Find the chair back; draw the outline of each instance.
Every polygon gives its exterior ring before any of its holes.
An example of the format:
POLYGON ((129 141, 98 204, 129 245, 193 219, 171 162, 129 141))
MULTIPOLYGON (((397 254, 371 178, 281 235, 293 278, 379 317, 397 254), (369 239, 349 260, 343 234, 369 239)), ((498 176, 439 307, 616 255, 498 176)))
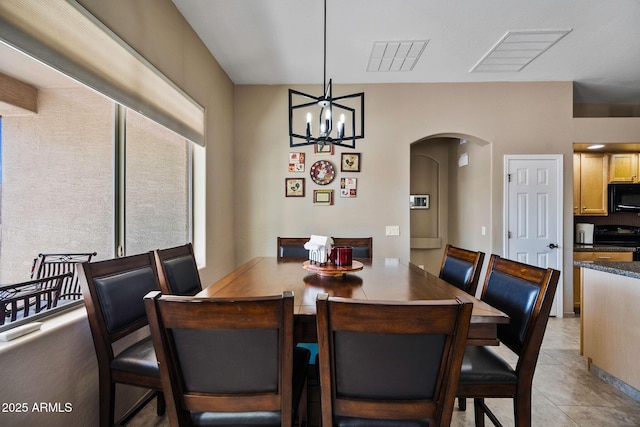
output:
POLYGON ((151 291, 160 289, 153 253, 142 254, 95 262, 84 262, 78 270, 79 280, 85 296, 84 300, 93 337, 99 364, 103 363, 107 366, 114 357, 112 343, 140 329, 148 324, 143 301, 144 296, 151 291))
POLYGON ((159 249, 154 251, 154 257, 156 261, 160 284, 162 292, 166 294, 183 295, 194 295, 202 290, 201 282, 193 250, 193 244, 189 243, 184 245, 165 249, 159 249))
POLYGON ((520 357, 515 371, 522 371, 526 368, 530 368, 532 377, 548 320, 551 307, 555 294, 559 278, 560 272, 550 268, 542 268, 499 257, 498 255, 491 255, 481 297, 482 300, 507 314, 510 319, 510 323, 498 325, 498 339, 520 357))
POLYGON ((353 258, 368 259, 372 259, 372 237, 362 238, 345 238, 333 237, 333 246, 349 246, 353 248, 353 258))
POLYGON ((95 251, 92 253, 62 253, 40 254, 34 259, 31 274, 31 279, 39 279, 64 274, 71 272, 73 274, 63 280, 59 299, 68 300, 77 300, 82 298, 82 294, 78 280, 76 265, 83 262, 90 262, 93 257, 97 255, 95 251))
POLYGON ((297 238, 277 237, 277 259, 288 258, 308 258, 309 254, 308 250, 304 248, 304 244, 308 242, 310 238, 297 238))
POLYGON ((451 300, 398 302, 361 301, 319 294, 317 301, 317 317, 322 425, 335 425, 350 417, 364 419, 357 425, 367 425, 367 420, 376 419, 376 425, 402 426, 401 419, 426 426, 429 419, 436 425, 449 425, 468 332, 472 306, 470 301, 451 300))
MULTIPOLYGON (((262 417, 263 420, 272 420, 277 425, 290 426, 292 423, 293 292, 285 292, 282 296, 231 300, 162 295, 159 292, 150 293, 144 300, 161 371, 171 425, 190 426, 194 420, 213 423, 211 425, 227 425, 224 420, 233 419, 244 412, 244 424, 251 425, 252 417, 262 417)), ((233 421, 226 421, 229 425, 235 425, 233 421)))
POLYGON ((485 254, 481 251, 476 252, 460 248, 447 244, 445 250, 439 275, 440 278, 461 289, 471 295, 475 296, 485 254))

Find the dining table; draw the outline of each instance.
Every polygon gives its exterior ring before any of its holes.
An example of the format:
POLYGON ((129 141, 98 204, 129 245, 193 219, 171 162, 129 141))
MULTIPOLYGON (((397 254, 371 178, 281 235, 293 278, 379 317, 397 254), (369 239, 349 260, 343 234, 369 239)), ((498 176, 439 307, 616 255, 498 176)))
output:
POLYGON ((308 260, 297 258, 256 257, 243 264, 223 278, 204 288, 195 296, 200 297, 231 298, 260 297, 278 295, 285 291, 294 291, 294 338, 296 342, 317 342, 316 319, 316 298, 319 293, 326 293, 330 296, 367 300, 385 301, 450 300, 460 296, 473 302, 473 307, 467 343, 471 345, 498 345, 497 331, 498 325, 508 323, 510 318, 501 311, 467 293, 433 274, 415 265, 395 258, 358 259, 358 269, 341 274, 319 274, 314 270, 308 271, 308 260))

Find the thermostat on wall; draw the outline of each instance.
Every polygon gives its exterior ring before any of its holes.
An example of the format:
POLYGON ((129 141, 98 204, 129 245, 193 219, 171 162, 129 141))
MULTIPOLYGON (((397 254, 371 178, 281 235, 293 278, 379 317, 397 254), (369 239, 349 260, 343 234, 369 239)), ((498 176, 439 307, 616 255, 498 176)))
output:
POLYGON ((430 201, 430 197, 427 193, 426 195, 410 195, 410 209, 429 209, 430 201))

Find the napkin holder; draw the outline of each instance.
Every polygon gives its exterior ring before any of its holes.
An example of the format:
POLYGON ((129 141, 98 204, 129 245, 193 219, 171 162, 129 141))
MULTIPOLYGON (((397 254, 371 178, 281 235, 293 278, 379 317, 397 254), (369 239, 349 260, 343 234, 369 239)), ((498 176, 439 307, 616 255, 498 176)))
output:
POLYGON ((309 251, 309 261, 313 263, 320 264, 326 264, 329 262, 329 258, 331 251, 333 243, 333 238, 326 236, 311 235, 310 240, 304 244, 304 248, 309 251))

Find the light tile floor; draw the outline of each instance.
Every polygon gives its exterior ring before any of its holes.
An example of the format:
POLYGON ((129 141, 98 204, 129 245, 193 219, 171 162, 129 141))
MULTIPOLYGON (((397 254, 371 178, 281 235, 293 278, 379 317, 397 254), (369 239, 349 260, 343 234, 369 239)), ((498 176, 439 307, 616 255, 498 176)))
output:
MULTIPOLYGON (((579 354, 579 318, 551 318, 547 328, 533 382, 532 422, 533 426, 573 427, 608 426, 640 426, 640 402, 636 401, 588 371, 586 359, 579 354)), ((141 426, 165 427, 169 425, 167 418, 155 416, 155 404, 150 404, 127 425, 134 427, 141 426)), ((487 399, 487 403, 505 426, 514 426, 512 399, 487 399)), ((473 406, 472 401, 468 399, 467 408, 464 412, 454 409, 451 425, 455 427, 474 426, 473 406)), ((505 349, 499 348, 500 354, 508 360, 515 362, 515 356, 505 349)), ((487 426, 492 424, 487 420, 487 426)))

